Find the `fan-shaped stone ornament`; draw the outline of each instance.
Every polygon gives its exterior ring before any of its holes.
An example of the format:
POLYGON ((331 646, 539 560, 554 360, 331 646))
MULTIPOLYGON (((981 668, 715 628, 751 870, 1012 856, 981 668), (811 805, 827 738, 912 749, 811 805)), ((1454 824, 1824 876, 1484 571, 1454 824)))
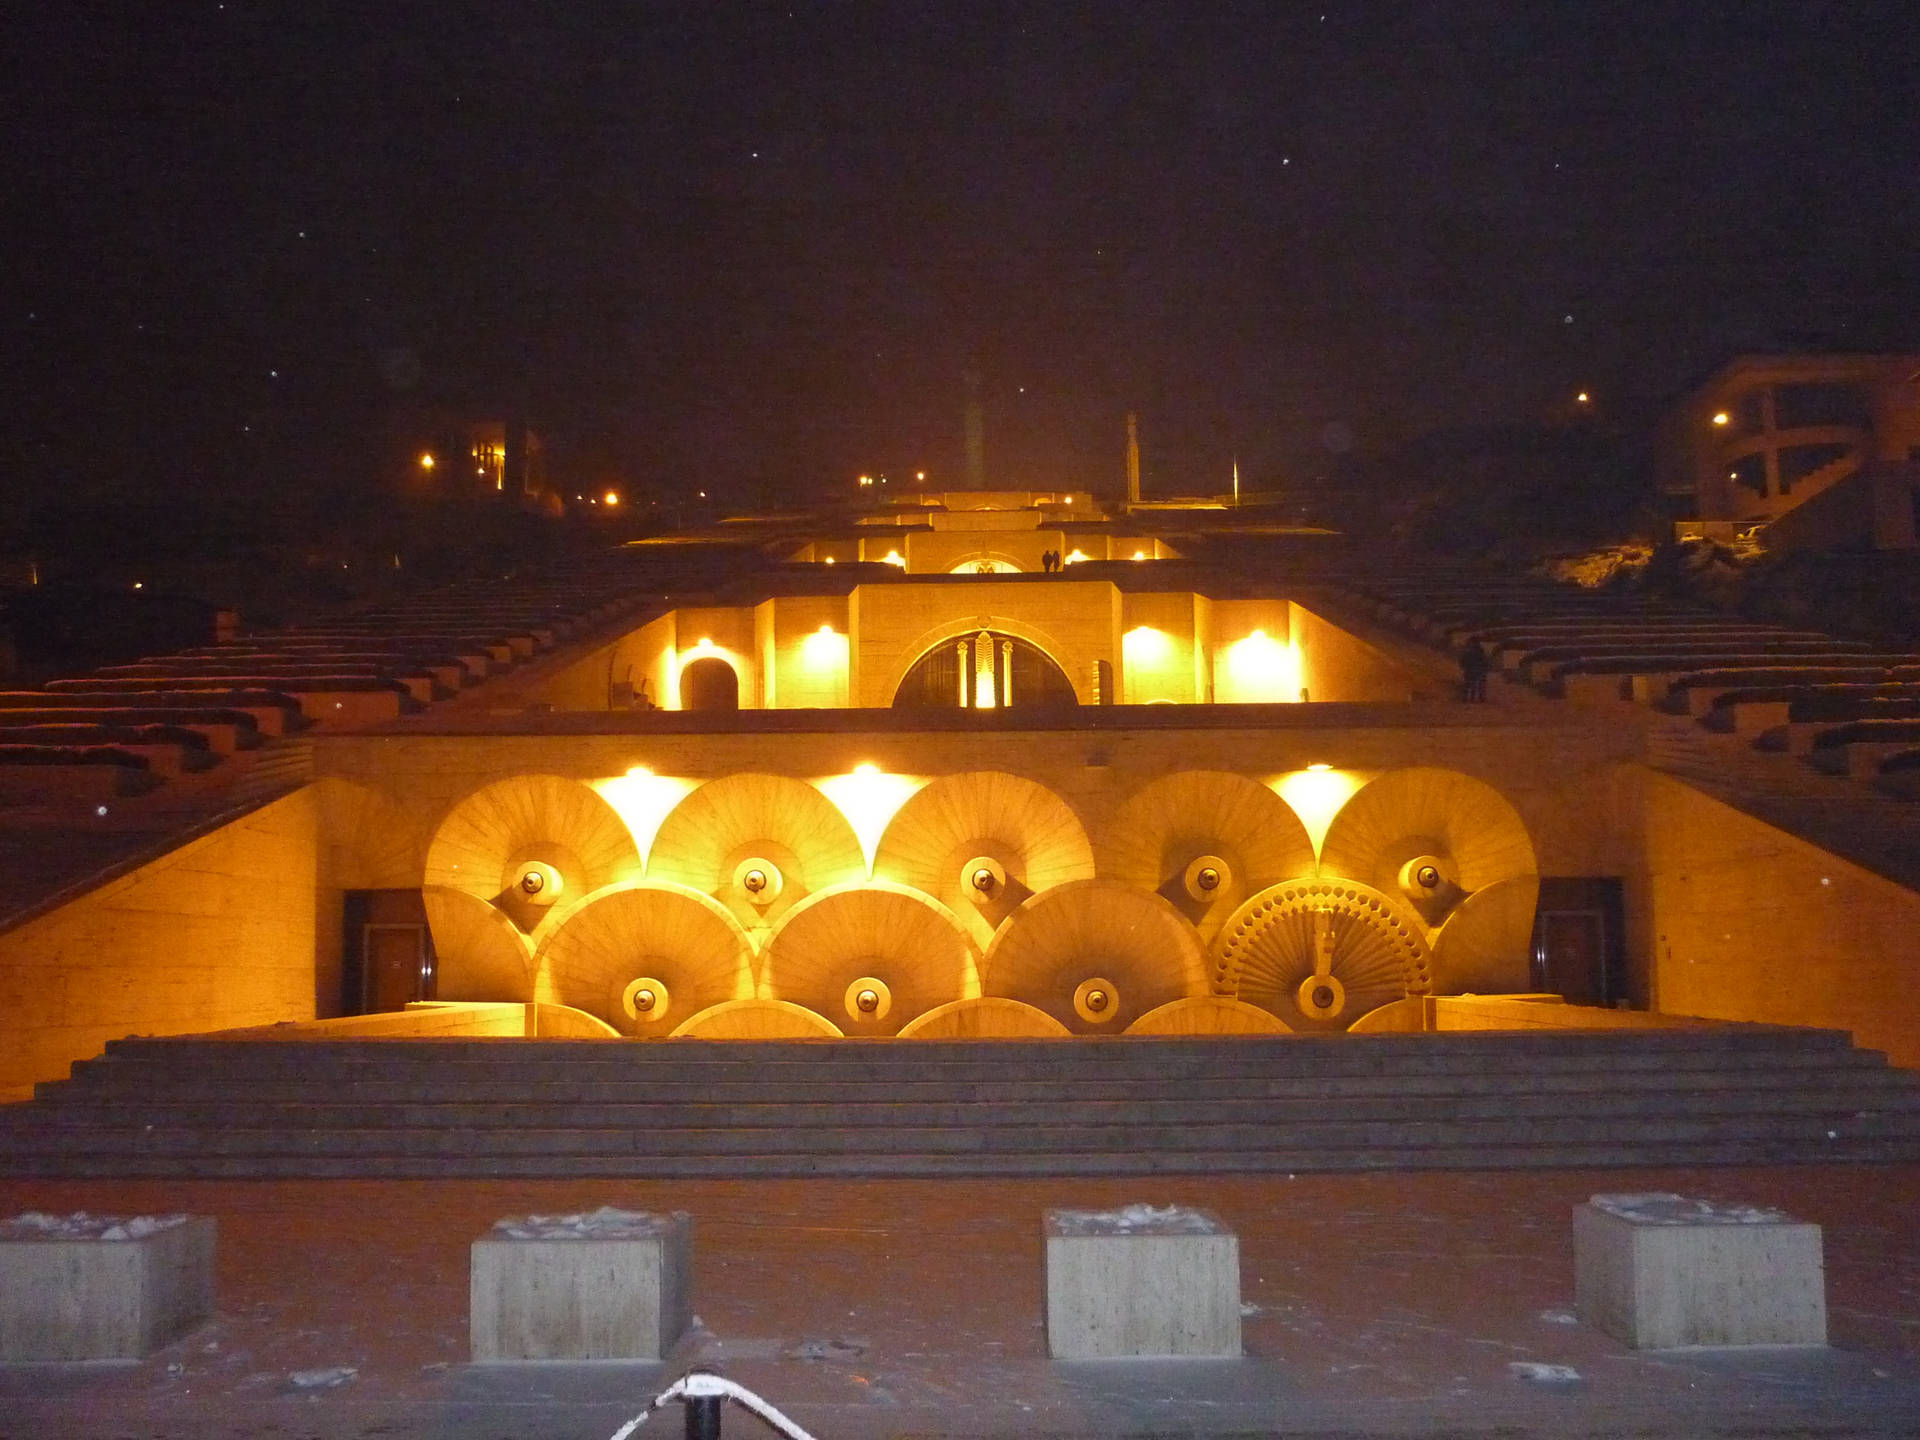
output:
POLYGON ((312 790, 319 805, 324 872, 329 883, 342 889, 413 889, 421 885, 427 844, 420 822, 378 787, 328 776, 315 781, 312 790))
POLYGON ((1441 929, 1433 944, 1433 988, 1436 993, 1506 994, 1526 991, 1532 987, 1531 944, 1539 887, 1537 876, 1523 875, 1493 883, 1467 896, 1441 929))
POLYGON ((875 876, 923 891, 959 915, 975 944, 984 947, 1000 924, 1027 898, 1061 884, 1091 878, 1095 872, 1092 850, 1078 818, 1067 804, 1043 785, 1004 772, 982 771, 945 776, 925 786, 903 804, 885 830, 876 851, 875 876))
POLYGON ((766 944, 763 983, 770 994, 799 1003, 830 1018, 849 1035, 895 1034, 903 1024, 927 1010, 979 991, 975 951, 956 915, 918 890, 877 881, 816 892, 794 906, 779 921, 766 944))
POLYGON ((536 999, 587 1011, 628 1035, 665 1037, 694 1014, 720 1003, 754 996, 750 939, 729 910, 711 897, 687 888, 649 881, 622 883, 580 898, 559 912, 536 953, 536 999))
POLYGON ((1156 779, 1129 798, 1097 839, 1096 860, 1101 876, 1160 893, 1191 919, 1208 939, 1246 896, 1281 880, 1313 875, 1315 862, 1312 840, 1298 816, 1273 790, 1243 776, 1217 771, 1184 771, 1156 779))
POLYGON ((1070 1033, 1062 1023, 1031 1005, 1003 997, 978 997, 946 1003, 915 1018, 898 1032, 901 1039, 953 1040, 960 1039, 1063 1038, 1070 1033))
POLYGON ((452 887, 428 885, 422 893, 436 958, 435 996, 441 1000, 527 1003, 533 999, 532 956, 527 940, 503 912, 483 899, 452 887))
POLYGON ((1296 1030, 1339 1030, 1369 1011, 1410 994, 1424 993, 1430 988, 1431 958, 1418 918, 1384 894, 1364 885, 1338 879, 1284 882, 1250 898, 1224 925, 1214 945, 1214 990, 1266 1008, 1296 1030))
POLYGON ((984 992, 1018 1000, 1041 1009, 1076 1033, 1118 1034, 1138 1017, 1172 1000, 1209 993, 1205 949, 1191 923, 1160 896, 1109 880, 1083 880, 1056 886, 1026 902, 995 937, 980 964, 984 992))
POLYGON ((1331 820, 1321 851, 1319 875, 1357 880, 1410 904, 1429 928, 1441 925, 1467 896, 1499 881, 1538 873, 1536 857, 1525 827, 1512 805, 1493 786, 1461 773, 1431 766, 1388 771, 1363 785, 1331 820))
POLYGON ((1378 1007, 1361 1016, 1348 1027, 1351 1033, 1425 1033, 1429 1030, 1428 998, 1423 996, 1409 996, 1378 1007))
POLYGON ((708 782, 684 798, 662 821, 650 851, 647 876, 679 884, 713 896, 731 909, 749 931, 763 933, 780 915, 812 891, 867 878, 864 853, 849 821, 819 790, 796 779, 757 773, 741 773, 708 782))
POLYGON ((1143 1015, 1126 1029, 1128 1034, 1183 1036, 1241 1034, 1288 1034, 1291 1028, 1270 1011, 1230 997, 1209 995, 1180 999, 1161 1006, 1143 1015))
POLYGON ((456 804, 438 826, 426 856, 426 883, 457 889, 496 905, 530 935, 551 918, 559 900, 580 897, 611 883, 638 878, 641 862, 630 831, 616 811, 588 785, 558 776, 537 774, 512 777, 483 787, 456 804))
POLYGON ((674 1037, 707 1040, 756 1040, 838 1038, 842 1030, 818 1014, 794 1003, 765 999, 729 1000, 708 1008, 692 1016, 673 1032, 674 1037))

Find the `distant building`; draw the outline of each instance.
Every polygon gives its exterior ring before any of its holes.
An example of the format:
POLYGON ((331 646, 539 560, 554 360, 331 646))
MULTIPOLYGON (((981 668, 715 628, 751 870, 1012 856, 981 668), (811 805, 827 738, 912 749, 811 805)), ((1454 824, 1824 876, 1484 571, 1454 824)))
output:
POLYGON ((1658 482, 1680 535, 1727 535, 1764 524, 1771 542, 1785 549, 1869 544, 1880 549, 1913 549, 1920 492, 1920 355, 1829 354, 1825 355, 1746 355, 1731 360, 1674 406, 1662 422, 1657 441, 1658 482))

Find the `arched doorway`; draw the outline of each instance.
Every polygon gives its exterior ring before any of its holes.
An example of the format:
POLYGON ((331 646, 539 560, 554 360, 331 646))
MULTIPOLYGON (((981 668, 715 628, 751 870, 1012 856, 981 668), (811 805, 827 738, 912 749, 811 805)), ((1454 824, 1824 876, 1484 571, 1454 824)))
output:
POLYGON ((1030 642, 1001 632, 983 630, 948 639, 931 648, 913 665, 903 679, 892 704, 899 708, 1027 708, 1078 704, 1078 698, 1068 677, 1048 655, 1030 642))
POLYGON ((954 565, 949 573, 956 574, 1015 574, 1022 573, 1021 567, 1010 559, 1000 556, 976 554, 954 565))
POLYGON ((694 711, 733 711, 739 709, 739 678, 733 667, 724 659, 711 656, 693 660, 680 670, 680 696, 682 709, 694 711))

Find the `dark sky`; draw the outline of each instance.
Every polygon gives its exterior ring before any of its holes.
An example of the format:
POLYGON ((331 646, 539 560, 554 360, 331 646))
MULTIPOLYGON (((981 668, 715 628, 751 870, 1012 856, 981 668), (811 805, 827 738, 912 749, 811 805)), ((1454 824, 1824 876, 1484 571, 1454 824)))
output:
POLYGON ((1124 411, 1139 408, 1151 478, 1165 487, 1218 485, 1236 452, 1250 478, 1324 467, 1329 441, 1373 451, 1434 426, 1534 421, 1584 387, 1623 417, 1735 350, 1807 340, 1853 348, 1920 345, 1920 4, 1894 3, 1270 3, 538 4, 197 0, 8 7, 4 335, 13 470, 38 494, 135 487, 317 490, 370 473, 394 417, 423 406, 530 415, 565 464, 661 489, 822 491, 867 468, 958 470, 962 371, 982 372, 993 478, 1013 484, 1117 484, 1124 411))

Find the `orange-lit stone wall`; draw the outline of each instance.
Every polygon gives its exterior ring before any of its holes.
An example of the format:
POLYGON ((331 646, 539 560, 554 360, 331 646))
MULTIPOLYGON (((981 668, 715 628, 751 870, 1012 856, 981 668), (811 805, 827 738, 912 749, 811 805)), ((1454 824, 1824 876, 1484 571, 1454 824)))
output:
POLYGON ((1650 997, 1658 1009, 1675 1014, 1847 1029, 1861 1045, 1886 1051, 1896 1064, 1920 1066, 1920 896, 1665 776, 1633 766, 1620 772, 1618 782, 1635 786, 1641 850, 1628 877, 1630 952, 1645 958, 1650 997))
POLYGON ((1415 674, 1371 646, 1294 602, 1290 607, 1289 635, 1299 656, 1300 683, 1311 701, 1408 701, 1420 683, 1415 674))
POLYGON ((317 993, 337 994, 340 908, 337 893, 319 893, 315 791, 306 790, 262 808, 0 936, 0 1008, 6 1044, 0 1047, 0 1094, 18 1098, 36 1081, 63 1078, 72 1062, 99 1054, 106 1042, 132 1034, 175 1034, 314 1017, 317 993))

